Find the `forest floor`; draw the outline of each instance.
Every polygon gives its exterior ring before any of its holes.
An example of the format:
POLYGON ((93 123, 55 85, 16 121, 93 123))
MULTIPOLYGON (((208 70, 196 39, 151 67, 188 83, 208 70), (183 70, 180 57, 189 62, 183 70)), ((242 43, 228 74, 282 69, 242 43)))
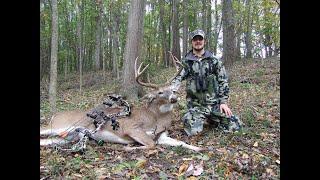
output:
MULTIPOLYGON (((236 62, 232 68, 228 70, 231 90, 229 104, 234 114, 238 115, 245 124, 241 131, 233 134, 224 133, 216 129, 205 128, 202 134, 189 138, 183 131, 183 125, 180 118, 186 110, 185 97, 182 86, 179 93, 180 101, 175 111, 175 118, 169 133, 170 137, 185 141, 189 144, 205 147, 209 146, 213 147, 213 151, 197 153, 178 147, 157 146, 156 150, 137 150, 130 152, 113 150, 124 146, 117 144, 106 144, 99 146, 93 142, 89 142, 86 150, 83 154, 75 153, 64 153, 48 148, 40 147, 40 178, 47 179, 162 179, 280 179, 280 58, 271 58, 263 60, 248 60, 236 62)), ((66 80, 59 80, 59 95, 57 105, 59 111, 78 109, 90 109, 101 103, 103 98, 107 94, 116 92, 118 82, 107 78, 107 84, 92 83, 94 75, 88 75, 84 78, 88 85, 80 95, 77 85, 77 75, 66 80)), ((40 125, 46 124, 51 115, 49 109, 45 86, 41 86, 41 107, 40 112, 41 116, 40 125)), ((172 69, 168 69, 156 74, 171 75, 172 69)))

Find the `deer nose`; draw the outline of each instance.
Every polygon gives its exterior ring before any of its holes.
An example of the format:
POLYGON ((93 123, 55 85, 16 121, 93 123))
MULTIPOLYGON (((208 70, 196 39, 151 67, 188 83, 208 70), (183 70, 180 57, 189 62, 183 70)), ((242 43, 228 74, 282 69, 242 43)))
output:
POLYGON ((177 101, 177 96, 176 95, 172 95, 171 99, 170 97, 170 102, 172 103, 176 103, 177 101))

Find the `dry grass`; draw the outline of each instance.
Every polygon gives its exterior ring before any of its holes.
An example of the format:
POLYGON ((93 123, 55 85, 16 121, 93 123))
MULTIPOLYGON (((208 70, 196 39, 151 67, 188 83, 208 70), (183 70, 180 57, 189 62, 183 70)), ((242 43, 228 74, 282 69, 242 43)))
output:
MULTIPOLYGON (((249 60, 244 63, 239 61, 229 70, 231 91, 229 103, 234 113, 240 116, 245 125, 242 131, 234 134, 226 134, 220 131, 210 129, 206 127, 203 134, 190 138, 183 133, 180 117, 186 109, 183 91, 179 92, 181 100, 175 111, 175 119, 169 132, 171 137, 185 141, 190 144, 201 146, 209 146, 213 148, 211 152, 195 153, 178 147, 174 148, 158 146, 155 151, 145 151, 137 150, 130 153, 112 149, 121 147, 121 145, 113 144, 106 144, 101 147, 90 141, 88 149, 84 154, 67 154, 46 148, 40 148, 40 178, 45 177, 52 179, 63 177, 67 179, 100 179, 104 178, 111 179, 181 179, 190 178, 183 167, 188 166, 192 163, 196 165, 202 165, 203 171, 197 179, 280 179, 280 79, 280 59, 269 59, 262 62, 258 60, 249 60)), ((115 92, 117 82, 109 80, 107 84, 101 84, 96 87, 86 87, 81 95, 77 89, 62 89, 59 94, 58 111, 74 109, 86 109, 91 108, 100 103, 105 93, 115 92)), ((163 79, 150 79, 154 82, 162 82, 173 73, 173 69, 167 69, 157 73, 163 79)), ((49 118, 47 99, 43 98, 40 111, 43 118, 49 118)), ((70 85, 63 84, 59 87, 66 87, 70 85)), ((72 83, 66 81, 62 83, 72 83)))

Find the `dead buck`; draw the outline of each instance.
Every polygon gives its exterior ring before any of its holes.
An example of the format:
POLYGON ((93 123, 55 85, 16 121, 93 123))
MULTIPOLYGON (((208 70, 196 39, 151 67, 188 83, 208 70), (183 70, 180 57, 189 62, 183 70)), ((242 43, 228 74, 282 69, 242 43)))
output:
MULTIPOLYGON (((177 101, 177 97, 171 89, 170 87, 170 83, 173 79, 176 76, 181 72, 182 68, 176 72, 174 76, 165 83, 161 85, 143 82, 140 80, 141 74, 145 71, 149 64, 141 71, 142 63, 141 63, 137 71, 137 57, 135 63, 135 77, 138 84, 154 89, 143 97, 148 100, 146 106, 137 107, 133 107, 131 111, 131 115, 123 118, 117 119, 119 126, 118 130, 113 130, 111 126, 111 122, 109 121, 104 125, 102 129, 93 134, 95 139, 100 139, 106 142, 125 144, 131 144, 137 142, 143 146, 135 147, 131 147, 127 146, 123 148, 126 150, 143 149, 149 149, 154 148, 156 144, 160 144, 172 146, 181 146, 196 151, 200 151, 205 149, 187 144, 184 142, 168 137, 168 130, 171 126, 172 120, 172 113, 174 105, 177 101)), ((68 143, 61 134, 68 131, 70 129, 81 128, 85 128, 92 131, 96 129, 94 125, 90 120, 82 120, 88 118, 86 112, 76 111, 65 112, 57 113, 52 119, 48 126, 40 132, 40 136, 46 136, 50 135, 55 137, 53 138, 48 138, 40 139, 40 145, 45 146, 52 145, 55 143, 68 143)), ((113 109, 106 109, 106 113, 112 113, 111 110, 118 110, 115 108, 113 109)), ((177 63, 182 64, 176 59, 177 63)), ((73 139, 80 139, 78 137, 73 139)))

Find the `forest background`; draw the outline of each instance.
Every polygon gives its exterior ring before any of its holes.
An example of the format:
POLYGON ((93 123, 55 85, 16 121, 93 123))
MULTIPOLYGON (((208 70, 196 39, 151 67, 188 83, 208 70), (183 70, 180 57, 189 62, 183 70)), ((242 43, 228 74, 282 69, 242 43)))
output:
MULTIPOLYGON (((175 169, 163 171, 155 171, 156 176, 181 176, 184 172, 179 170, 186 161, 181 159, 185 156, 192 155, 193 160, 211 162, 204 165, 205 172, 201 175, 212 175, 220 177, 230 176, 278 178, 280 174, 280 157, 279 153, 280 145, 280 93, 280 65, 280 0, 97 0, 93 1, 81 0, 40 0, 40 124, 46 123, 54 112, 76 109, 86 110, 101 103, 106 94, 113 93, 120 93, 131 100, 136 100, 143 92, 134 81, 134 59, 139 56, 139 61, 150 65, 144 78, 156 82, 163 82, 175 69, 169 59, 169 51, 180 60, 186 52, 191 49, 189 37, 189 33, 199 27, 206 32, 207 41, 206 48, 222 59, 230 76, 231 97, 230 105, 239 115, 246 124, 246 129, 237 137, 230 135, 209 134, 208 137, 214 136, 215 140, 201 141, 202 145, 211 144, 217 145, 220 152, 195 156, 190 152, 182 153, 178 148, 168 152, 163 152, 159 154, 172 159, 177 154, 175 169), (238 142, 246 147, 234 147, 238 142), (239 153, 235 155, 232 149, 239 153), (216 162, 213 166, 211 161, 216 162)), ((80 169, 88 177, 99 176, 96 170, 103 167, 92 165, 96 168, 83 167, 88 164, 88 157, 81 157, 75 156, 69 157, 58 155, 47 149, 41 149, 41 177, 52 177, 64 175, 79 176, 80 169), (66 168, 68 161, 62 159, 68 159, 83 166, 66 168)), ((136 163, 141 161, 132 157, 127 161, 118 159, 123 166, 116 165, 107 171, 111 172, 121 169, 132 173, 130 178, 143 176, 145 172, 136 170, 136 163)), ((183 138, 179 130, 182 129, 179 117, 185 108, 183 97, 174 127, 173 136, 178 139, 183 138)), ((89 159, 104 153, 101 149, 96 155, 90 155, 89 159)), ((105 153, 104 159, 111 161, 113 155, 109 157, 105 153)), ((155 161, 160 166, 166 162, 155 161)), ((196 139, 185 139, 192 143, 196 139)), ((144 166, 150 166, 149 160, 144 166)), ((125 157, 129 154, 119 154, 125 157)))

